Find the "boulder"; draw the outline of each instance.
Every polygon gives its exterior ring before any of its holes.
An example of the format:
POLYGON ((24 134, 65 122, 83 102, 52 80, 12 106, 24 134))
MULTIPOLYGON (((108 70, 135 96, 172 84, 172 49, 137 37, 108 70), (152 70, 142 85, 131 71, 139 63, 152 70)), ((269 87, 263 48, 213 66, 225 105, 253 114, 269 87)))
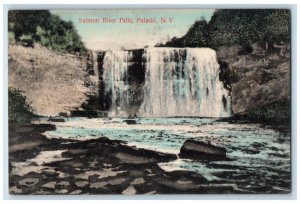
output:
POLYGON ((65 122, 65 119, 59 116, 55 116, 55 117, 50 116, 48 120, 48 121, 55 122, 65 122))
POLYGON ((200 159, 207 160, 222 160, 226 158, 226 150, 225 148, 219 147, 206 143, 200 141, 196 141, 191 139, 187 139, 189 140, 186 140, 180 150, 180 152, 179 156, 182 158, 200 159))
POLYGON ((132 119, 128 119, 123 121, 130 125, 135 124, 137 124, 136 120, 132 119))

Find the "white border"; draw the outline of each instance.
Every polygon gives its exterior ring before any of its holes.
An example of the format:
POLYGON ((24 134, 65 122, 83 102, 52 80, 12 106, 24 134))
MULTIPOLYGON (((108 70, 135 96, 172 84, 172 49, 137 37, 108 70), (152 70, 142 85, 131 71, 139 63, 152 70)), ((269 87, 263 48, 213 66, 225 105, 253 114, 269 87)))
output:
MULTIPOLYGON (((39 2, 38 0, 28 0, 26 6, 22 1, 12 0, 10 1, 4 0, 2 4, 11 4, 2 6, 0 12, 1 16, 0 22, 3 21, 3 26, 1 30, 1 35, 2 39, 0 56, 4 66, 1 70, 1 78, 3 86, 0 93, 4 97, 0 97, 2 117, 0 123, 1 130, 4 140, 1 140, 2 147, 4 147, 0 154, 3 159, 3 163, 1 162, 3 172, 0 180, 2 184, 0 188, 1 193, 6 190, 2 196, 5 199, 21 199, 32 200, 44 199, 48 200, 52 199, 57 200, 61 200, 72 199, 72 203, 77 202, 74 200, 97 199, 115 199, 119 200, 124 199, 144 200, 161 199, 173 199, 180 200, 184 199, 219 200, 233 200, 246 199, 250 200, 254 199, 265 200, 273 200, 272 203, 276 200, 289 199, 297 199, 297 177, 296 173, 297 165, 296 161, 297 153, 297 124, 297 89, 298 87, 297 78, 299 78, 299 73, 296 68, 297 64, 297 47, 299 47, 296 37, 298 29, 296 23, 299 20, 296 13, 299 7, 296 0, 288 0, 279 2, 275 2, 270 0, 264 2, 265 4, 258 4, 262 1, 254 0, 250 1, 246 0, 242 2, 245 4, 240 4, 240 1, 221 1, 211 0, 202 3, 210 3, 203 5, 195 4, 200 2, 187 0, 183 2, 185 5, 179 4, 175 5, 172 3, 183 3, 179 2, 169 1, 162 5, 157 5, 163 1, 155 0, 146 0, 142 3, 156 3, 156 5, 134 5, 124 4, 124 1, 110 0, 108 5, 89 5, 86 3, 99 3, 99 1, 79 0, 75 2, 79 4, 74 5, 69 2, 61 2, 61 0, 56 0, 39 2), (7 23, 6 16, 8 8, 17 8, 38 9, 53 8, 73 9, 80 8, 84 9, 93 8, 121 8, 119 7, 134 8, 148 7, 155 8, 194 8, 198 7, 205 8, 268 8, 282 8, 283 6, 292 8, 293 19, 292 22, 292 90, 292 116, 293 120, 292 125, 292 174, 293 172, 292 181, 293 181, 292 186, 293 191, 292 194, 284 195, 179 195, 139 196, 106 196, 101 195, 93 196, 90 195, 86 196, 83 195, 75 196, 8 196, 6 186, 8 186, 7 180, 8 176, 7 171, 7 165, 3 165, 8 161, 7 152, 8 152, 7 135, 7 63, 7 23), (56 3, 59 5, 51 5, 48 3, 56 3), (17 3, 20 5, 11 5, 17 3), (295 4, 293 5, 285 5, 287 4, 295 4)), ((137 0, 131 3, 139 3, 137 0)))

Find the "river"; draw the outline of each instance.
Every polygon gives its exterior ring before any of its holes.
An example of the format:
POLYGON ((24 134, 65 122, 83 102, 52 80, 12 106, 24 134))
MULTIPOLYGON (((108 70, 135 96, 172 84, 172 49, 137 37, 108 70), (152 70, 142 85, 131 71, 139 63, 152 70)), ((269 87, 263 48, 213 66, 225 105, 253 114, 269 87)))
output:
MULTIPOLYGON (((186 117, 164 118, 136 118, 137 124, 133 125, 129 125, 121 118, 95 118, 91 119, 85 118, 74 117, 72 118, 66 118, 66 122, 62 123, 54 123, 56 126, 56 130, 46 132, 45 135, 50 138, 61 138, 83 140, 100 137, 105 137, 125 141, 128 145, 167 153, 179 154, 181 147, 186 139, 192 138, 226 148, 228 160, 222 161, 199 161, 179 158, 173 161, 165 163, 159 163, 159 166, 166 171, 183 170, 187 170, 197 172, 213 183, 219 185, 230 185, 239 190, 248 193, 263 192, 272 191, 289 192, 290 186, 290 136, 269 128, 263 127, 257 124, 233 124, 226 122, 221 122, 214 118, 190 118, 186 117)), ((47 122, 43 118, 41 122, 47 122)))

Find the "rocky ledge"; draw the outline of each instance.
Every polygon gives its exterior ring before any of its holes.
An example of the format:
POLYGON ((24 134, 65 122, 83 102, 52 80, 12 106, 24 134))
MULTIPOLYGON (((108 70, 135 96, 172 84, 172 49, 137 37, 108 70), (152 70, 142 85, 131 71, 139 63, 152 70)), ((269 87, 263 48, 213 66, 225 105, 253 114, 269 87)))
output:
POLYGON ((168 172, 162 169, 158 165, 159 162, 167 162, 176 159, 176 155, 170 154, 166 154, 139 148, 128 146, 122 141, 100 138, 86 141, 82 141, 55 139, 48 139, 42 135, 42 132, 56 128, 51 125, 22 125, 10 124, 9 141, 10 139, 10 172, 9 185, 11 194, 162 194, 183 193, 187 194, 212 193, 242 193, 230 186, 220 186, 216 183, 211 183, 200 174, 187 171, 176 171, 168 172))

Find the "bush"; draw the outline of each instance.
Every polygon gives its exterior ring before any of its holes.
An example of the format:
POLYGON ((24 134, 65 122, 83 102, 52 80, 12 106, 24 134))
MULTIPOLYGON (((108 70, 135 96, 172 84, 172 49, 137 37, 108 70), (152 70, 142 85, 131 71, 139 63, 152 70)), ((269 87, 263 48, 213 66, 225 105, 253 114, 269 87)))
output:
POLYGON ((31 35, 25 35, 23 34, 19 39, 22 45, 30 47, 33 47, 34 42, 31 35))
POLYGON ((291 105, 290 100, 281 100, 275 102, 258 107, 256 107, 244 114, 240 115, 235 115, 231 120, 231 122, 254 123, 258 123, 266 125, 278 130, 285 132, 290 132, 291 122, 291 105))
POLYGON ((286 125, 290 124, 291 115, 290 106, 290 101, 286 100, 283 100, 275 102, 265 105, 264 106, 252 109, 249 113, 245 115, 245 119, 246 117, 252 121, 256 121, 262 123, 270 124, 275 125, 286 125))
POLYGON ((34 115, 32 112, 32 110, 28 103, 26 101, 26 96, 24 96, 20 90, 10 87, 9 86, 8 93, 8 99, 9 121, 22 122, 26 122, 31 120, 34 116, 34 115))

